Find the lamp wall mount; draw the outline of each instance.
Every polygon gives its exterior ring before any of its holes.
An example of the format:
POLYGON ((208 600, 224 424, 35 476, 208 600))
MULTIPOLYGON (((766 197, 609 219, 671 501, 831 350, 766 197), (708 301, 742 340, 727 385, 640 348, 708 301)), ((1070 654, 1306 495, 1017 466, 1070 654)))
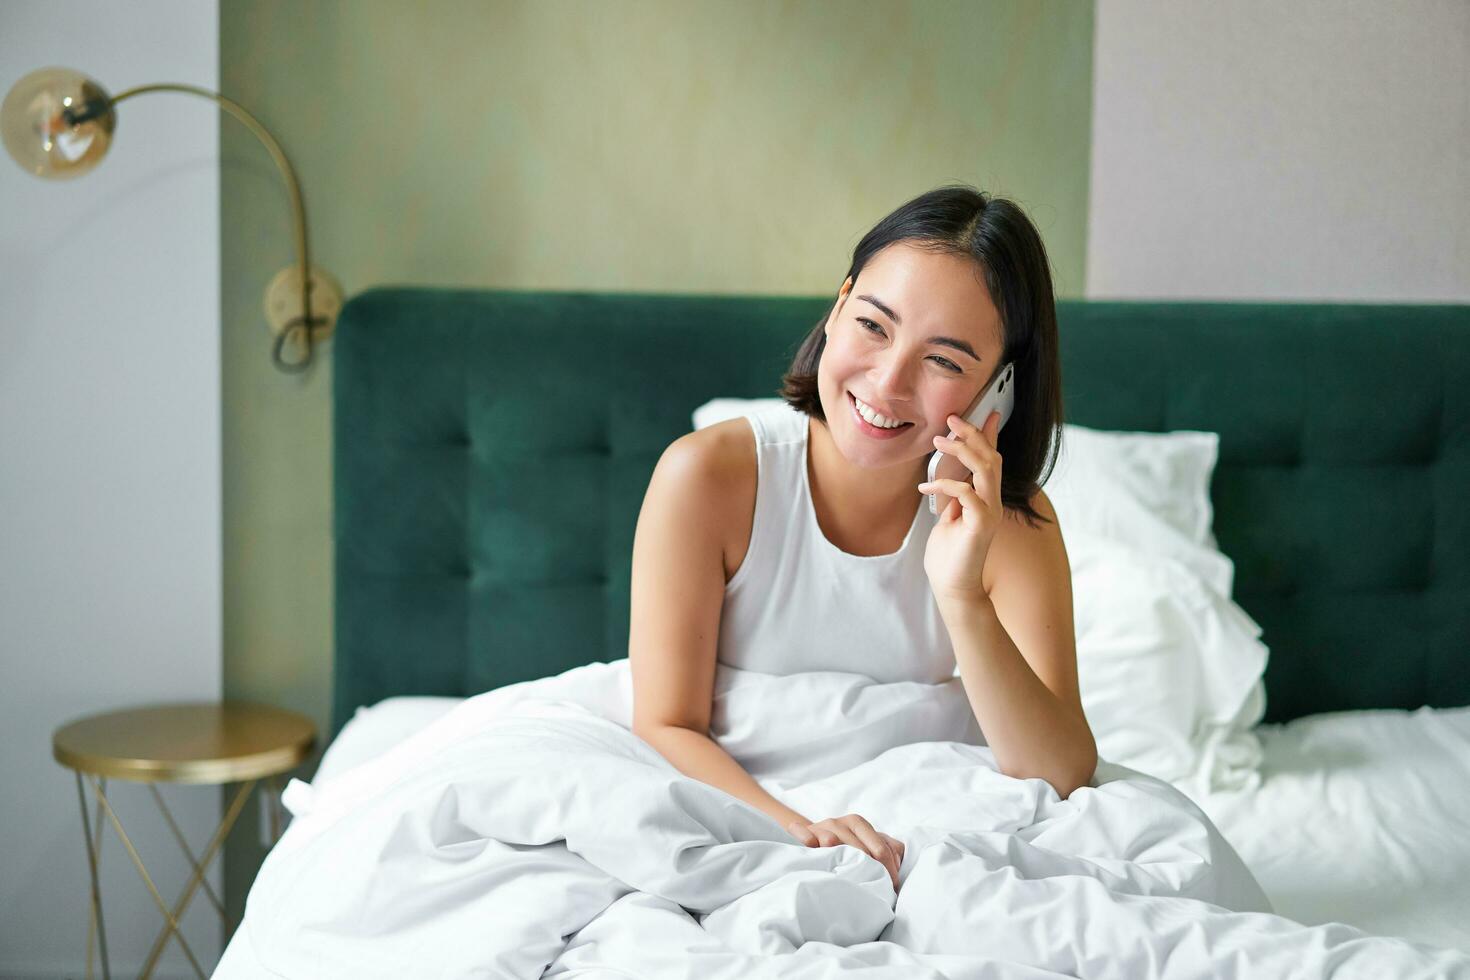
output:
POLYGON ((309 279, 303 291, 300 266, 294 264, 283 268, 272 278, 265 291, 264 312, 274 341, 272 356, 277 365, 288 371, 309 361, 312 348, 331 338, 343 301, 343 293, 337 281, 318 266, 311 266, 309 279), (309 321, 309 336, 305 328, 309 321))

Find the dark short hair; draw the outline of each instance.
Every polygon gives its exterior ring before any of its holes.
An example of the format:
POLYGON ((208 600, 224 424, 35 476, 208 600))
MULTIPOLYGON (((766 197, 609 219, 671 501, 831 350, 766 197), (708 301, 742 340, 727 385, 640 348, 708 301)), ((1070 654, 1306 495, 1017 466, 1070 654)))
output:
MULTIPOLYGON (((1046 521, 1029 503, 1053 469, 1060 444, 1062 420, 1061 382, 1054 294, 1048 258, 1040 234, 1018 205, 963 184, 950 184, 922 194, 894 210, 867 233, 856 246, 848 274, 854 281, 868 261, 885 247, 899 242, 974 259, 1000 315, 1003 329, 1002 363, 1015 361, 1014 411, 998 438, 997 448, 1003 458, 1002 506, 1022 516, 1032 528, 1037 520, 1046 521)), ((801 343, 783 379, 780 394, 791 406, 826 424, 818 393, 817 370, 825 345, 827 311, 801 343)))

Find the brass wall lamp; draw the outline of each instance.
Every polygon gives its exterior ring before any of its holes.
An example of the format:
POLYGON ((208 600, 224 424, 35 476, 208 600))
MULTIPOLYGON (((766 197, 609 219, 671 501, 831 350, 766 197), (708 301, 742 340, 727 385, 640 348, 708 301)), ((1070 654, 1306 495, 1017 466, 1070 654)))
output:
POLYGON ((271 352, 272 361, 282 372, 299 373, 309 367, 315 346, 330 337, 343 300, 340 286, 322 270, 311 265, 303 201, 297 178, 278 142, 250 113, 228 98, 204 88, 180 84, 153 84, 135 87, 111 97, 97 82, 71 69, 50 67, 34 71, 18 80, 0 105, 0 133, 7 151, 25 171, 42 178, 61 179, 79 176, 95 168, 109 149, 116 126, 116 105, 129 97, 154 92, 179 92, 207 98, 239 120, 263 143, 278 166, 289 189, 294 221, 297 262, 281 270, 269 283, 265 297, 265 313, 274 337, 271 352), (288 360, 283 353, 288 345, 300 354, 288 360))

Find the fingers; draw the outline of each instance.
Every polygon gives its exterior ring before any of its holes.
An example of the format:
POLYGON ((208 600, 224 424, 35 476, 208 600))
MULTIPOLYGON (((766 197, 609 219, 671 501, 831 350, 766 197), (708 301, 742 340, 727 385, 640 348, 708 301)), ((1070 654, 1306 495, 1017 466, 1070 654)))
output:
POLYGON ((942 436, 934 436, 934 444, 936 448, 957 458, 978 477, 989 477, 1001 464, 1001 457, 997 450, 982 438, 971 435, 968 440, 962 435, 958 440, 942 436))
MULTIPOLYGON (((856 814, 852 814, 839 818, 830 818, 810 825, 809 830, 816 841, 816 846, 835 846, 839 844, 848 844, 878 860, 888 871, 896 889, 898 885, 898 876, 903 854, 902 846, 892 838, 875 830, 867 820, 856 814)), ((787 829, 796 827, 794 823, 787 829)))
POLYGON ((927 492, 942 491, 950 496, 958 498, 969 498, 975 504, 983 503, 976 488, 970 482, 943 478, 939 478, 918 485, 927 492))
MULTIPOLYGON (((838 843, 844 843, 866 852, 867 848, 851 827, 839 820, 833 819, 831 823, 831 833, 835 835, 838 843)), ((818 833, 820 839, 823 834, 819 828, 818 833)))
POLYGON ((888 839, 877 831, 866 819, 856 814, 850 814, 845 819, 862 843, 863 849, 886 867, 889 871, 896 886, 899 869, 899 859, 888 843, 888 839))
POLYGON ((950 415, 947 419, 947 423, 955 434, 962 440, 969 434, 983 437, 991 448, 995 448, 998 440, 998 432, 1000 424, 1000 412, 993 409, 979 428, 958 415, 950 415))
MULTIPOLYGON (((954 429, 958 437, 953 439, 936 435, 933 443, 939 451, 955 456, 971 471, 971 479, 965 482, 978 490, 982 499, 998 501, 1002 459, 994 445, 994 428, 998 425, 999 413, 991 413, 984 430, 978 429, 955 416, 950 416, 951 423, 959 422, 964 431, 954 429)), ((932 484, 921 484, 919 489, 923 490, 932 484)))
POLYGON ((970 527, 979 527, 982 520, 981 511, 988 512, 993 508, 983 500, 976 488, 968 482, 948 479, 938 479, 918 485, 919 489, 926 494, 942 492, 957 500, 958 507, 947 505, 941 516, 947 523, 963 518, 970 527))
POLYGON ((809 826, 793 820, 787 827, 788 831, 800 842, 809 847, 820 846, 816 835, 809 826))

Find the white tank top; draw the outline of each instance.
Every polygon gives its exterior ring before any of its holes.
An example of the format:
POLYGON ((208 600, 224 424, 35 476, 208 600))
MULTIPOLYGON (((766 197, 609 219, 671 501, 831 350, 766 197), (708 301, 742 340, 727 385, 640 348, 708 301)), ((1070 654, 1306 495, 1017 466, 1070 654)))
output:
POLYGON ((758 483, 750 542, 743 562, 726 585, 717 654, 719 664, 778 675, 825 670, 860 673, 880 682, 909 681, 938 684, 957 675, 954 652, 923 567, 925 545, 937 518, 921 505, 899 550, 879 557, 847 554, 828 540, 817 522, 808 479, 807 455, 810 424, 820 424, 785 404, 746 415, 755 435, 758 483))

